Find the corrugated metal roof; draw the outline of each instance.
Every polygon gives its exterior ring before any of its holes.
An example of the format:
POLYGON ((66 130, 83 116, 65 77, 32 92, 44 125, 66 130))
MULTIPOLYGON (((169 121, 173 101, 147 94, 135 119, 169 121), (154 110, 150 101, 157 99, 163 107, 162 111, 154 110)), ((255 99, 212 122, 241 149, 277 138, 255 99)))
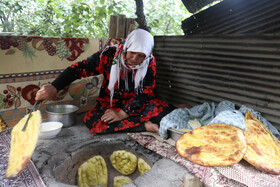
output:
POLYGON ((154 54, 157 60, 157 95, 171 103, 185 103, 193 105, 201 104, 204 102, 219 102, 225 100, 231 101, 238 106, 245 105, 259 112, 274 125, 280 128, 280 55, 280 35, 194 35, 190 36, 183 36, 155 37, 155 45, 154 54))
POLYGON ((278 0, 236 0, 225 0, 215 5, 190 17, 182 22, 182 28, 185 34, 185 35, 198 34, 250 34, 273 33, 280 33, 280 1, 278 0))
POLYGON ((190 13, 194 13, 200 10, 207 5, 212 3, 216 0, 182 0, 182 2, 187 9, 190 13))

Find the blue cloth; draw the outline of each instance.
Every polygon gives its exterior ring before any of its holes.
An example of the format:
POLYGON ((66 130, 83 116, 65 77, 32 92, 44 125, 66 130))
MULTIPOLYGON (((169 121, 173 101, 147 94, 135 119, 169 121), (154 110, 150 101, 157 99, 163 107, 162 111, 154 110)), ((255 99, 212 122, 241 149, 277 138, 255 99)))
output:
POLYGON ((162 119, 160 122, 160 126, 159 133, 162 138, 165 139, 168 137, 167 130, 168 128, 181 129, 183 128, 192 129, 188 124, 188 120, 198 119, 200 123, 206 123, 211 120, 214 113, 213 106, 214 108, 214 104, 213 102, 210 106, 208 103, 204 103, 204 104, 196 106, 190 109, 186 108, 181 108, 173 110, 173 111, 164 117, 162 119))
POLYGON ((221 101, 216 107, 213 101, 211 104, 206 102, 200 105, 198 105, 190 109, 186 108, 180 108, 174 110, 163 118, 160 122, 160 127, 159 132, 160 136, 164 139, 168 138, 167 130, 168 128, 181 129, 185 128, 193 130, 188 123, 189 120, 197 119, 201 124, 201 126, 217 123, 221 123, 235 126, 241 128, 242 130, 246 130, 245 120, 244 116, 245 116, 247 110, 251 111, 253 115, 259 119, 278 139, 279 137, 279 133, 275 127, 273 126, 257 112, 252 109, 246 107, 242 105, 239 110, 235 110, 235 104, 229 101, 221 101))
POLYGON ((234 126, 238 127, 244 131, 246 130, 245 120, 244 116, 240 111, 234 110, 224 110, 226 111, 222 111, 207 125, 214 124, 225 124, 234 126))
POLYGON ((209 123, 219 112, 227 110, 234 110, 235 108, 234 104, 228 101, 222 101, 224 102, 219 103, 216 108, 214 101, 210 104, 206 102, 200 105, 198 105, 190 109, 186 108, 182 108, 176 109, 174 110, 163 118, 160 122, 160 126, 159 133, 162 138, 165 139, 168 137, 167 130, 168 128, 181 129, 183 128, 192 129, 188 124, 188 121, 191 120, 196 119, 200 122, 202 126, 208 125, 209 123))

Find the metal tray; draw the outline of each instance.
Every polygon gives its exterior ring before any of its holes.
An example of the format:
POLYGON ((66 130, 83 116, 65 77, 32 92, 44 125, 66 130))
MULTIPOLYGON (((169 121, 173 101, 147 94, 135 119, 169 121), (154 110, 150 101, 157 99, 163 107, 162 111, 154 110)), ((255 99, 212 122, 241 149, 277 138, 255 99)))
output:
POLYGON ((183 131, 171 128, 168 128, 168 132, 169 138, 170 138, 176 141, 184 134, 187 132, 183 131))

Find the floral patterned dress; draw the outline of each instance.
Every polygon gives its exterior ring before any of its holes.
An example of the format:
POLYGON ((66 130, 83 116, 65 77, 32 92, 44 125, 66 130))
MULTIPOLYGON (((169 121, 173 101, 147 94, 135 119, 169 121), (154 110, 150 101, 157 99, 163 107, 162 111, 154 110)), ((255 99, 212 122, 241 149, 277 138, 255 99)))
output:
POLYGON ((61 74, 52 84, 56 87, 57 90, 60 90, 75 80, 79 78, 101 74, 103 74, 104 78, 97 101, 97 105, 91 110, 86 113, 84 120, 85 125, 89 128, 92 135, 115 132, 117 131, 128 132, 133 132, 146 131, 144 123, 148 121, 158 124, 163 117, 174 109, 174 107, 167 104, 166 102, 162 101, 155 97, 154 89, 155 89, 156 62, 154 58, 149 62, 148 70, 145 77, 143 80, 143 90, 137 93, 134 90, 133 72, 138 70, 131 70, 128 74, 128 90, 125 89, 125 83, 122 71, 120 73, 120 82, 115 84, 112 105, 110 107, 110 91, 108 88, 110 77, 110 72, 114 56, 116 52, 116 47, 109 47, 94 54, 90 57, 80 62, 74 63, 63 72, 61 74), (111 109, 117 111, 122 110, 127 113, 129 117, 120 121, 109 124, 101 120, 102 116, 107 109, 111 109))

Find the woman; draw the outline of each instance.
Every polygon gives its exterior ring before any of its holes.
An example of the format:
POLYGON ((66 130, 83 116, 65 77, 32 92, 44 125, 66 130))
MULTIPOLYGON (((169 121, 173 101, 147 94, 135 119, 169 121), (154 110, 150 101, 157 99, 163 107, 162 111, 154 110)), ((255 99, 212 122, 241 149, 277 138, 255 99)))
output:
POLYGON ((44 85, 36 94, 36 100, 41 100, 50 98, 70 83, 79 78, 95 75, 103 74, 104 78, 97 102, 97 106, 85 114, 84 121, 85 125, 89 128, 92 135, 98 134, 116 132, 114 131, 130 132, 149 131, 158 133, 159 129, 158 125, 160 121, 165 115, 173 110, 173 106, 169 106, 167 103, 156 98, 154 92, 155 86, 156 64, 155 58, 151 55, 154 44, 153 36, 148 32, 142 29, 138 29, 131 32, 126 39, 125 44, 118 47, 108 47, 94 54, 90 57, 80 62, 75 63, 62 72, 51 84, 44 85))

